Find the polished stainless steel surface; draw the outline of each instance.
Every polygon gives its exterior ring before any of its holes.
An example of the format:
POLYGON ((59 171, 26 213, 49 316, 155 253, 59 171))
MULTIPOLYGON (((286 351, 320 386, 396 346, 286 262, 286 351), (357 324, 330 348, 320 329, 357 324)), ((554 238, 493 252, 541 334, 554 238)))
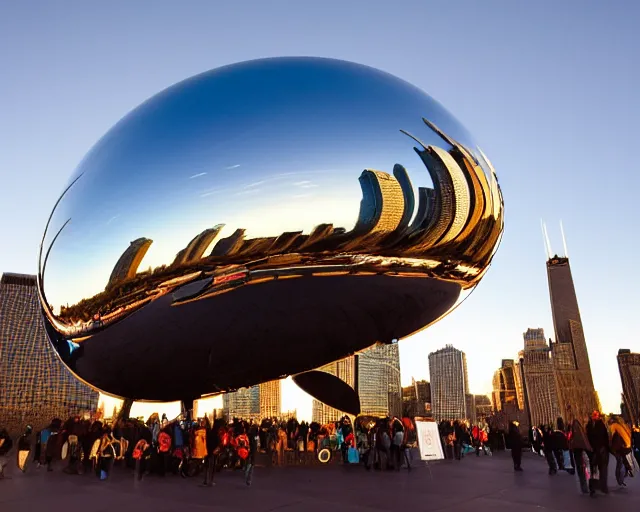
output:
POLYGON ((47 224, 39 257, 39 286, 50 337, 62 359, 78 377, 108 393, 140 399, 175 399, 230 390, 317 367, 377 343, 405 337, 440 319, 482 278, 498 245, 503 227, 503 200, 492 166, 464 127, 434 99, 408 83, 375 69, 342 61, 313 58, 279 58, 250 61, 220 68, 192 77, 157 94, 124 117, 90 150, 72 177, 47 224))

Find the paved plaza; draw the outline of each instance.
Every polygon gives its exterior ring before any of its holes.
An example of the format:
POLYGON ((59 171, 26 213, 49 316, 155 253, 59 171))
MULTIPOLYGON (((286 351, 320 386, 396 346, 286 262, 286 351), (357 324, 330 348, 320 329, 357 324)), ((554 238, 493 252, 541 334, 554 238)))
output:
POLYGON ((244 510, 321 512, 392 510, 479 512, 494 510, 539 511, 640 510, 640 477, 627 479, 628 488, 620 489, 610 474, 611 490, 609 496, 599 495, 595 499, 579 494, 577 477, 562 472, 549 478, 544 460, 527 453, 523 460, 524 473, 513 473, 509 453, 501 453, 491 457, 467 457, 462 461, 440 461, 427 467, 422 464, 412 472, 367 472, 361 467, 343 467, 336 465, 325 467, 256 468, 253 485, 247 488, 240 472, 227 472, 216 475, 217 486, 210 488, 198 487, 202 480, 151 476, 140 482, 134 480, 131 472, 116 468, 110 480, 101 483, 93 474, 70 476, 58 470, 52 473, 32 467, 24 476, 11 467, 10 478, 0 482, 0 512, 43 510, 50 512, 66 511, 117 512, 141 511, 170 512, 189 509, 194 511, 211 509, 222 512, 244 510))

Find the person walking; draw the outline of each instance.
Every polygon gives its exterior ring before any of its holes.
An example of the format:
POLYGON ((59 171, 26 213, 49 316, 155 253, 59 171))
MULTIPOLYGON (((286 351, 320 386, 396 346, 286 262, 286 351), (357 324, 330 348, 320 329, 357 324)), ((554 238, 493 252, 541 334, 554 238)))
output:
POLYGON ((579 420, 574 419, 570 427, 570 449, 572 450, 575 468, 578 475, 581 492, 588 495, 590 492, 588 484, 588 466, 592 451, 593 451, 584 428, 579 420))
POLYGON ((616 460, 615 474, 617 483, 621 486, 627 486, 624 482, 627 475, 633 477, 633 469, 626 456, 631 453, 632 449, 631 431, 624 421, 617 417, 611 416, 608 422, 611 434, 611 452, 614 456, 616 460))
POLYGON ((513 462, 514 467, 514 471, 519 472, 523 471, 521 466, 522 454, 523 441, 522 436, 519 430, 519 423, 516 421, 510 423, 509 432, 508 434, 509 438, 509 442, 511 449, 511 454, 513 462))

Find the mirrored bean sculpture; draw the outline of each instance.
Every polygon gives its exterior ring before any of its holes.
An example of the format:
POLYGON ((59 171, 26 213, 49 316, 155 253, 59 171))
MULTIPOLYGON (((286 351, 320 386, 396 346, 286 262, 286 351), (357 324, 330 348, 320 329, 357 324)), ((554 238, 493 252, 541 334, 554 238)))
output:
POLYGON ((39 290, 47 332, 60 358, 78 378, 107 393, 132 399, 182 400, 223 393, 294 374, 303 388, 342 410, 357 409, 340 385, 332 386, 315 369, 379 343, 391 343, 429 326, 452 310, 477 285, 489 267, 503 232, 503 200, 492 165, 465 128, 445 109, 424 92, 399 78, 363 65, 322 58, 272 58, 234 64, 206 72, 169 87, 130 112, 98 141, 83 159, 60 196, 46 225, 39 256, 39 290), (336 388, 334 401, 327 390, 336 388))

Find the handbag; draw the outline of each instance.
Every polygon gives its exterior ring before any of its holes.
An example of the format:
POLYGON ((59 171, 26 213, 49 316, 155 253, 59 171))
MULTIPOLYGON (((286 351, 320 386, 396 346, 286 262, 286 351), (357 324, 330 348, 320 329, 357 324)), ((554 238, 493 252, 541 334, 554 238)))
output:
POLYGON ((348 462, 351 464, 358 464, 359 462, 359 453, 357 449, 353 447, 348 448, 348 462))

